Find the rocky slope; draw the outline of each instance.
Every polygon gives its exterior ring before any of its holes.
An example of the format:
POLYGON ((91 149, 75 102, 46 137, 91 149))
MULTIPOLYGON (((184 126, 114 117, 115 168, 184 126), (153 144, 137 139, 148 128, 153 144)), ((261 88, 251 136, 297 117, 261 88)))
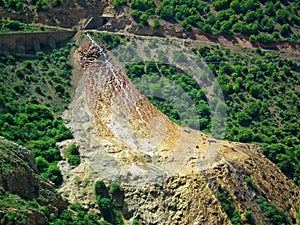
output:
POLYGON ((40 207, 45 206, 49 209, 48 213, 52 213, 56 214, 66 208, 68 204, 54 189, 54 185, 44 178, 38 175, 34 159, 32 155, 27 149, 8 140, 0 136, 0 161, 1 165, 0 172, 0 192, 1 196, 0 201, 0 224, 46 224, 48 220, 45 214, 45 211, 41 211, 40 207))
POLYGON ((95 197, 93 191, 94 183, 98 180, 121 183, 125 192, 125 200, 118 206, 127 220, 139 215, 146 224, 230 224, 230 215, 226 214, 219 197, 223 193, 227 193, 233 206, 246 222, 245 211, 252 211, 251 222, 266 224, 270 223, 258 205, 258 198, 263 197, 286 213, 292 224, 296 224, 296 214, 300 206, 300 195, 299 188, 282 174, 277 167, 265 157, 257 146, 212 139, 206 134, 176 125, 158 110, 143 96, 136 90, 122 70, 117 69, 117 64, 109 54, 105 57, 101 56, 98 50, 91 43, 87 43, 76 52, 75 56, 82 68, 82 78, 78 84, 75 97, 64 117, 75 136, 75 142, 80 146, 81 164, 75 168, 70 168, 66 162, 61 162, 60 166, 63 172, 65 181, 60 191, 69 201, 79 203, 88 208, 95 208, 95 197))

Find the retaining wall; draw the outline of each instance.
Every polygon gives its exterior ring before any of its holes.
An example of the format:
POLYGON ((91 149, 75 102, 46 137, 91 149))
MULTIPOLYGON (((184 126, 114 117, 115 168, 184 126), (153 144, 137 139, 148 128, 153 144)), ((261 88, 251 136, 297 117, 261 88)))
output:
POLYGON ((65 41, 71 38, 75 33, 75 31, 56 31, 54 32, 44 32, 22 33, 18 33, 0 34, 0 51, 6 53, 12 52, 17 53, 24 54, 29 51, 31 52, 34 51, 36 52, 41 50, 42 47, 51 47, 52 49, 56 48, 57 44, 61 42, 65 41))

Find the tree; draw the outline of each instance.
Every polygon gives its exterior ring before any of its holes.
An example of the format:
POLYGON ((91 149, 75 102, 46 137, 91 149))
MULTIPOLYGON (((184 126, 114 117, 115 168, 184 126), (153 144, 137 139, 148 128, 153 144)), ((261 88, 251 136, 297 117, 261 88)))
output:
POLYGON ((148 23, 149 16, 145 13, 143 13, 140 17, 140 23, 139 24, 143 26, 147 25, 148 23))
POLYGON ((48 169, 45 175, 45 177, 52 181, 57 186, 61 185, 63 181, 63 178, 60 170, 57 166, 56 163, 55 165, 51 165, 48 169))
POLYGON ((80 156, 79 155, 75 155, 69 154, 68 157, 68 163, 73 166, 78 166, 80 163, 80 156))
POLYGON ((280 29, 280 33, 283 37, 287 37, 290 36, 291 30, 291 28, 289 24, 286 24, 282 25, 280 29))
POLYGON ((41 173, 46 172, 49 166, 49 165, 48 161, 41 156, 39 156, 35 158, 36 165, 39 172, 41 173))
POLYGON ((95 193, 95 194, 100 196, 104 198, 108 198, 109 196, 107 188, 103 180, 99 180, 97 181, 96 182, 94 187, 95 193))
POLYGON ((113 7, 118 7, 122 5, 127 3, 127 0, 113 0, 113 7))
POLYGON ((175 14, 174 9, 172 6, 168 5, 167 6, 163 6, 161 9, 160 14, 160 16, 162 19, 169 20, 173 19, 175 14))
POLYGON ((242 111, 243 112, 238 112, 237 115, 237 120, 239 124, 246 127, 247 126, 249 126, 250 122, 251 124, 252 119, 246 112, 242 111))
POLYGON ((120 192, 121 190, 121 188, 119 184, 114 182, 112 183, 111 183, 109 192, 110 194, 114 194, 120 192))
POLYGON ((265 5, 265 14, 271 17, 274 16, 275 16, 276 10, 276 8, 273 2, 272 1, 268 1, 265 5))
POLYGON ((245 22, 247 23, 251 23, 258 19, 257 12, 255 11, 248 11, 244 17, 245 22))
POLYGON ((282 24, 288 23, 289 21, 289 12, 285 9, 279 9, 276 11, 276 15, 275 19, 278 20, 276 21, 282 24))
POLYGON ((104 219, 110 222, 115 222, 116 218, 115 214, 113 210, 115 209, 115 203, 108 198, 103 198, 99 196, 97 196, 97 203, 99 206, 102 214, 104 218, 104 219))
POLYGON ((213 5, 216 11, 227 9, 229 6, 229 4, 227 0, 216 0, 218 1, 213 1, 213 5))
POLYGON ((130 5, 131 7, 131 8, 140 10, 141 11, 145 11, 154 7, 155 5, 153 0, 133 0, 130 5))

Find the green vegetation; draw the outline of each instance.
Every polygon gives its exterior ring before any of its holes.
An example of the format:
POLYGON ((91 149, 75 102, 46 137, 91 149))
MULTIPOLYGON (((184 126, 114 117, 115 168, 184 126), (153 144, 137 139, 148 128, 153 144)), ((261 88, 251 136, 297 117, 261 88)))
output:
POLYGON ((34 9, 39 10, 37 11, 43 10, 47 10, 52 7, 56 7, 60 5, 63 2, 60 0, 33 0, 29 1, 19 0, 0 0, 0 8, 3 8, 11 10, 16 12, 20 14, 34 9))
POLYGON ((113 2, 113 6, 116 7, 118 7, 127 3, 127 0, 114 0, 113 2))
POLYGON ((29 32, 48 31, 56 31, 61 29, 62 28, 51 27, 38 24, 26 24, 21 22, 17 20, 10 20, 0 19, 0 33, 20 32, 29 32))
POLYGON ((243 225, 244 223, 239 212, 237 211, 233 200, 229 193, 220 185, 218 187, 218 200, 220 201, 223 208, 226 214, 227 214, 231 221, 233 225, 243 225))
POLYGON ((153 22, 153 26, 152 24, 153 29, 159 29, 161 26, 159 22, 159 20, 155 19, 153 22))
MULTIPOLYGON (((296 61, 280 57, 276 51, 263 51, 262 49, 242 50, 238 53, 217 45, 213 46, 201 46, 193 49, 196 55, 204 60, 216 78, 223 93, 226 106, 227 118, 225 139, 235 141, 260 144, 265 155, 272 161, 277 164, 280 169, 300 187, 300 166, 299 162, 300 154, 300 122, 299 118, 300 106, 300 93, 298 87, 300 83, 300 66, 296 61)), ((211 110, 206 98, 207 93, 196 82, 193 78, 176 68, 160 62, 168 62, 168 57, 165 52, 158 50, 157 55, 158 60, 149 60, 144 62, 133 57, 131 64, 126 67, 127 75, 141 92, 148 96, 152 103, 176 123, 196 129, 206 132, 211 132, 211 110), (168 81, 175 82, 167 88, 160 88, 167 86, 164 82, 165 77, 168 81), (187 107, 188 99, 191 99, 195 107, 187 107), (195 109, 198 115, 192 118, 188 117, 194 114, 195 109), (171 96, 182 96, 174 101, 171 96), (147 81, 148 85, 141 81, 147 81), (181 87, 185 94, 180 91, 181 87)), ((173 62, 186 60, 184 54, 173 54, 173 62)), ((206 73, 201 74, 205 79, 206 73)))
POLYGON ((194 50, 209 63, 209 66, 215 75, 222 89, 226 104, 228 114, 225 139, 237 141, 257 143, 261 145, 266 156, 279 166, 282 171, 300 186, 300 178, 299 176, 300 166, 298 162, 299 158, 300 130, 298 113, 299 115, 300 105, 299 99, 300 93, 296 86, 300 84, 299 75, 300 69, 299 64, 290 59, 281 58, 276 52, 258 49, 246 52, 247 56, 243 54, 234 53, 227 49, 221 49, 217 47, 202 46, 194 50))
POLYGON ((285 215, 284 211, 280 210, 275 206, 272 204, 268 203, 268 202, 264 197, 263 199, 262 197, 257 200, 261 210, 262 210, 263 214, 267 217, 270 223, 270 224, 279 225, 286 225, 290 224, 290 222, 289 218, 285 215))
POLYGON ((0 56, 0 100, 1 106, 0 111, 0 135, 15 142, 23 145, 31 151, 35 156, 39 172, 44 176, 48 178, 58 185, 63 181, 59 170, 56 165, 60 158, 60 154, 59 150, 56 146, 56 142, 72 138, 72 134, 64 125, 60 117, 53 115, 53 112, 59 113, 66 107, 70 100, 70 92, 72 88, 70 83, 71 71, 71 66, 68 60, 72 43, 63 48, 54 50, 49 53, 38 53, 36 57, 33 56, 32 60, 25 60, 16 55, 9 55, 8 57, 0 56))
POLYGON ((80 157, 79 153, 78 148, 75 144, 72 144, 67 150, 67 155, 68 163, 73 166, 78 166, 80 163, 80 157))
POLYGON ((99 41, 103 43, 104 44, 106 49, 110 50, 116 47, 120 44, 121 40, 120 36, 116 35, 112 35, 107 33, 92 33, 92 37, 95 41, 99 41))
POLYGON ((244 180, 249 188, 250 188, 255 191, 259 191, 258 190, 257 186, 253 183, 253 178, 250 177, 246 177, 244 180))
POLYGON ((44 224, 57 225, 78 225, 80 224, 107 225, 107 223, 101 221, 100 217, 94 214, 87 213, 82 207, 78 205, 72 204, 66 209, 58 213, 53 211, 52 205, 44 206, 40 204, 35 201, 28 201, 21 199, 18 195, 6 194, 0 196, 0 209, 7 211, 7 209, 11 209, 11 212, 7 212, 4 216, 2 220, 7 222, 7 224, 13 223, 24 224, 28 224, 28 220, 29 216, 33 214, 38 215, 46 221, 48 222, 44 224))
MULTIPOLYGON (((47 224, 60 225, 64 224, 67 225, 90 224, 103 225, 108 223, 100 222, 99 216, 92 214, 88 214, 87 211, 78 205, 72 204, 68 206, 66 202, 64 202, 53 188, 52 186, 47 185, 48 181, 40 175, 36 174, 34 162, 32 159, 32 154, 23 147, 16 144, 0 136, 0 158, 1 172, 0 177, 1 181, 0 186, 0 200, 1 222, 3 224, 31 224, 33 220, 31 219, 38 219, 40 223, 47 224), (14 190, 14 195, 9 191, 14 190)), ((36 158, 38 169, 46 171, 48 162, 40 156, 36 158)))
POLYGON ((133 220, 132 225, 140 225, 139 220, 138 216, 137 218, 136 216, 133 220))
POLYGON ((195 129, 199 129, 199 123, 202 130, 209 132, 208 131, 210 127, 210 109, 203 89, 200 89, 196 81, 192 79, 192 77, 173 67, 149 60, 145 64, 139 63, 131 63, 127 68, 127 75, 133 82, 137 84, 137 88, 149 98, 151 102, 170 118, 173 121, 184 126, 188 126, 195 129), (174 84, 168 86, 167 90, 161 90, 161 86, 166 86, 165 80, 161 77, 161 73, 168 79, 174 82, 174 84), (190 99, 192 99, 198 113, 194 118, 189 118, 189 115, 194 115, 194 108, 186 106, 190 99), (146 85, 138 81, 141 79, 145 79, 152 85, 146 85), (182 96, 182 98, 178 100, 178 96, 182 96), (181 89, 179 90, 178 85, 181 89))
POLYGON ((101 213, 104 219, 105 220, 110 223, 114 225, 123 225, 124 223, 121 215, 119 211, 117 210, 115 201, 113 200, 113 196, 116 194, 121 194, 121 189, 120 185, 116 183, 112 183, 110 184, 110 188, 107 188, 105 184, 102 180, 100 180, 95 182, 95 191, 97 202, 101 211, 101 213))
POLYGON ((131 15, 140 26, 144 26, 148 25, 148 21, 149 17, 155 14, 155 4, 153 0, 134 0, 130 3, 130 7, 133 9, 134 9, 131 15))
POLYGON ((296 1, 289 1, 282 3, 279 1, 270 1, 249 0, 245 1, 229 0, 206 1, 202 0, 193 0, 181 1, 177 0, 161 1, 158 8, 152 0, 135 0, 130 4, 131 8, 135 10, 132 16, 141 25, 147 25, 147 23, 140 18, 146 13, 149 17, 155 13, 156 17, 172 22, 176 21, 188 30, 194 27, 209 33, 231 35, 231 34, 252 35, 258 35, 258 40, 265 44, 279 40, 286 39, 292 41, 299 41, 299 36, 300 20, 298 12, 300 8, 300 4, 296 1))
POLYGON ((118 183, 113 182, 113 184, 112 182, 110 186, 109 193, 112 195, 118 193, 120 193, 121 189, 120 185, 118 183))
POLYGON ((109 225, 105 222, 101 221, 101 219, 98 215, 90 213, 87 213, 81 206, 74 204, 70 204, 68 208, 60 213, 58 217, 55 216, 55 214, 50 214, 49 217, 49 224, 52 225, 83 225, 87 224, 104 225, 109 225))

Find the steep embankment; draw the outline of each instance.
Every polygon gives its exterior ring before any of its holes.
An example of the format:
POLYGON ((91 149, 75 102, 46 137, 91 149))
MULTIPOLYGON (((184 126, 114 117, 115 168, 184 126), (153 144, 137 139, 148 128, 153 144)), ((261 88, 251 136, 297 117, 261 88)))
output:
POLYGON ((248 223, 254 223, 271 224, 265 214, 261 202, 267 204, 271 203, 283 210, 293 224, 296 223, 296 214, 300 206, 300 195, 299 188, 282 174, 273 163, 263 156, 258 146, 224 141, 212 140, 203 133, 176 125, 158 110, 143 96, 138 93, 122 70, 118 70, 117 64, 110 55, 103 56, 91 43, 82 46, 75 54, 81 65, 83 76, 77 87, 76 96, 64 116, 73 132, 76 142, 80 146, 81 164, 75 168, 70 168, 62 162, 62 167, 65 181, 60 190, 64 196, 72 202, 76 202, 90 208, 95 207, 95 198, 93 188, 95 181, 100 179, 109 182, 113 181, 121 183, 125 192, 125 199, 119 206, 127 220, 138 215, 148 224, 230 224, 230 220, 241 218, 248 223))
POLYGON ((63 210, 67 208, 68 203, 60 197, 61 196, 54 191, 54 184, 49 182, 50 181, 37 174, 37 170, 33 155, 25 148, 10 141, 0 136, 0 161, 1 165, 0 172, 0 214, 1 224, 46 224, 48 221, 48 216, 51 212, 56 215, 63 210))

